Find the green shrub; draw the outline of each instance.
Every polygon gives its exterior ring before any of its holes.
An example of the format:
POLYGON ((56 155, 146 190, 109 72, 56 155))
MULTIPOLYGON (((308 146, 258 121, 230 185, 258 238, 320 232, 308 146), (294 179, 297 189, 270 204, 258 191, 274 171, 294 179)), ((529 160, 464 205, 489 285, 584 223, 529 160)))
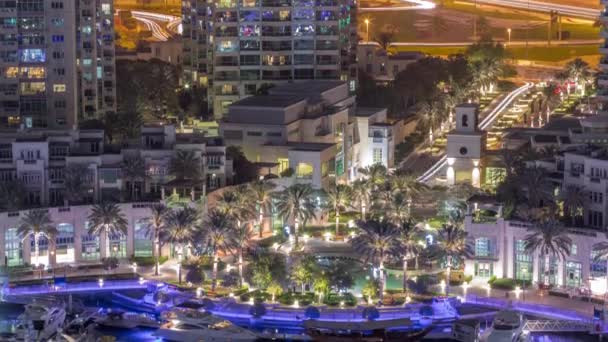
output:
MULTIPOLYGON (((132 257, 130 258, 130 262, 134 262, 139 266, 154 266, 156 261, 154 256, 150 256, 146 257, 136 256, 138 257, 132 257)), ((160 256, 159 259, 159 264, 163 264, 168 260, 168 256, 160 256)))
POLYGON ((514 290, 516 286, 528 286, 530 282, 529 281, 527 282, 517 281, 513 279, 509 278, 497 278, 499 279, 494 279, 490 284, 491 288, 496 289, 506 290, 509 291, 514 290))
MULTIPOLYGON (((213 268, 213 257, 209 256, 200 256, 197 262, 201 265, 199 266, 204 270, 212 270, 213 268)), ((222 271, 225 268, 226 264, 221 260, 219 260, 218 265, 218 271, 222 271)))
POLYGON ((487 283, 488 281, 488 284, 491 284, 498 278, 494 275, 493 275, 488 279, 487 283))

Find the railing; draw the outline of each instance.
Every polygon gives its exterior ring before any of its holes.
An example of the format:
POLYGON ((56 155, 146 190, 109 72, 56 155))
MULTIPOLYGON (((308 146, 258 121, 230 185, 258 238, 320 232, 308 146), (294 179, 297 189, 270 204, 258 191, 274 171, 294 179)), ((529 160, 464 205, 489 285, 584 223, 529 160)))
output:
POLYGON ((559 320, 528 320, 525 324, 524 329, 532 332, 590 332, 593 328, 593 323, 585 321, 559 320))

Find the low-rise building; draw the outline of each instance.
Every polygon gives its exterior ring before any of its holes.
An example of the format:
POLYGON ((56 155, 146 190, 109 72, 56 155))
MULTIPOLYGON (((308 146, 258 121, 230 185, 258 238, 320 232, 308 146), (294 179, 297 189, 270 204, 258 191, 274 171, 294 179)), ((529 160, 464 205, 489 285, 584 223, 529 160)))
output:
POLYGON ((3 132, 0 141, 0 181, 5 183, 16 182, 24 192, 24 205, 29 207, 65 205, 69 197, 65 196, 66 173, 79 166, 87 169, 88 173, 81 185, 89 190, 79 202, 88 203, 107 201, 154 199, 163 197, 163 189, 174 192, 181 188, 172 182, 174 177, 169 173, 169 166, 178 151, 192 151, 199 162, 204 182, 188 189, 189 194, 194 187, 197 192, 206 192, 223 186, 231 180, 232 168, 231 161, 226 160, 225 147, 220 138, 207 138, 194 134, 177 134, 173 125, 159 125, 142 128, 141 137, 127 146, 118 148, 104 144, 104 132, 100 130, 27 130, 8 132, 3 132), (125 168, 135 158, 143 161, 139 175, 125 168))
POLYGON ((271 88, 268 95, 255 96, 243 99, 230 106, 228 113, 220 124, 220 135, 224 137, 226 144, 240 146, 248 159, 263 165, 265 169, 278 175, 291 167, 297 179, 309 180, 315 187, 323 187, 331 183, 331 178, 343 183, 358 178, 357 169, 379 162, 388 167, 393 167, 394 142, 393 137, 394 124, 387 122, 386 109, 376 108, 357 108, 354 96, 350 95, 347 83, 335 81, 310 81, 271 88))
POLYGON ((425 57, 424 53, 413 51, 393 53, 389 53, 376 43, 362 43, 357 46, 357 54, 358 68, 364 71, 376 81, 382 83, 386 83, 394 81, 397 74, 406 69, 408 65, 413 63, 425 57))

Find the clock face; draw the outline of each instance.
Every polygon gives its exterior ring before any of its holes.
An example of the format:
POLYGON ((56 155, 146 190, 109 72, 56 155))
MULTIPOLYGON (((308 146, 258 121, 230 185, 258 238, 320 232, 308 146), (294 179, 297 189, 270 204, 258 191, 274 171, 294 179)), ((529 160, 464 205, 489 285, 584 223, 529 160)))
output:
POLYGON ((466 155, 468 153, 468 149, 465 147, 461 147, 459 151, 461 155, 466 155))

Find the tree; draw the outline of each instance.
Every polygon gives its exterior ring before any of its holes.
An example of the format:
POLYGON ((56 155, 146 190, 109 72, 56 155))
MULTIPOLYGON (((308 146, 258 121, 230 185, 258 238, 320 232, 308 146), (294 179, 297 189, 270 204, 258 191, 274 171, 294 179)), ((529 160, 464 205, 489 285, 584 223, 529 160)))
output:
POLYGON ((328 276, 320 275, 322 276, 315 277, 313 283, 314 290, 315 292, 320 294, 319 297, 319 303, 323 302, 322 301, 322 296, 326 295, 329 293, 330 289, 330 283, 327 277, 328 276))
MULTIPOLYGON (((198 212, 190 207, 183 207, 185 208, 172 210, 166 214, 165 223, 167 227, 165 234, 161 235, 161 237, 164 241, 172 244, 177 249, 179 262, 182 262, 183 251, 184 245, 188 246, 192 244, 195 236, 195 227, 198 222, 199 218, 198 212)), ((178 269, 178 282, 181 283, 181 265, 178 269)))
POLYGON ((258 178, 258 167, 253 163, 248 160, 242 151, 241 146, 228 146, 226 149, 226 159, 233 161, 234 177, 234 184, 240 184, 250 182, 258 178))
POLYGON ((292 262, 290 269, 290 279, 297 284, 301 286, 302 294, 305 290, 305 285, 312 282, 316 273, 316 261, 314 256, 306 254, 301 254, 294 257, 295 261, 292 262))
POLYGON ((361 215, 361 219, 365 221, 365 212, 367 207, 368 209, 371 196, 371 188, 370 183, 363 179, 358 179, 353 182, 351 195, 353 200, 358 203, 360 209, 361 215))
POLYGON ((39 266, 39 258, 40 254, 39 249, 39 241, 42 236, 48 239, 55 238, 57 230, 47 211, 43 210, 33 210, 26 213, 24 217, 20 219, 18 228, 17 229, 17 234, 24 240, 30 236, 33 236, 34 240, 34 250, 35 266, 39 266))
POLYGON ((350 203, 351 195, 351 190, 349 186, 344 184, 336 184, 335 186, 330 188, 327 192, 327 197, 330 207, 334 210, 335 216, 335 233, 337 237, 339 234, 339 225, 340 211, 346 207, 350 203))
POLYGON ((549 83, 543 90, 543 108, 546 112, 548 116, 550 115, 555 106, 559 103, 561 96, 561 91, 559 87, 554 83, 549 83))
POLYGON ((74 205, 83 203, 89 196, 92 191, 90 184, 91 184, 91 172, 87 166, 83 164, 70 164, 65 168, 64 175, 64 189, 63 191, 65 200, 70 204, 74 205))
POLYGON ((434 132, 439 124, 444 120, 444 114, 441 107, 444 107, 439 99, 433 99, 427 101, 421 102, 418 106, 417 114, 418 120, 418 124, 424 129, 428 130, 429 143, 432 143, 434 139, 434 132))
POLYGON ((272 299, 271 299, 274 304, 275 301, 277 296, 281 295, 283 291, 283 289, 280 285, 280 284, 275 281, 271 281, 269 285, 267 286, 266 291, 268 293, 272 296, 272 299))
POLYGON ((422 194, 429 189, 427 185, 418 181, 416 176, 409 172, 399 170, 394 174, 390 178, 391 185, 394 191, 403 192, 405 193, 410 201, 416 196, 418 196, 422 194))
POLYGON ((294 219, 295 246, 299 246, 299 225, 314 216, 313 189, 309 184, 294 184, 283 191, 278 197, 277 212, 279 216, 286 220, 290 218, 294 219))
POLYGON ((565 70, 570 79, 574 81, 578 86, 581 86, 581 95, 584 96, 585 94, 585 82, 587 82, 591 76, 591 73, 589 64, 580 58, 576 58, 565 65, 565 70))
MULTIPOLYGON (((145 181, 148 177, 146 172, 146 168, 144 159, 140 155, 133 156, 127 157, 123 160, 121 167, 122 176, 129 186, 129 199, 133 201, 139 199, 139 194, 136 193, 136 182, 143 182, 145 186, 145 181)), ((141 188, 140 191, 141 194, 141 188)))
POLYGON ((250 194, 255 200, 258 210, 259 237, 262 238, 263 234, 263 221, 265 214, 271 210, 272 198, 273 191, 277 185, 269 181, 261 180, 249 183, 250 194))
POLYGON ((25 196, 26 192, 24 184, 19 180, 15 179, 13 180, 4 182, 0 182, 0 206, 7 210, 15 210, 20 209, 24 206, 25 202, 25 196))
POLYGON ((380 31, 375 40, 379 43, 382 48, 386 51, 388 50, 390 44, 394 41, 395 33, 395 29, 391 27, 384 30, 380 31))
POLYGON ((373 298, 378 294, 378 292, 382 293, 382 289, 380 292, 378 288, 381 288, 381 284, 379 284, 377 280, 373 279, 369 279, 364 285, 362 289, 362 295, 368 298, 368 303, 371 303, 373 298))
MULTIPOLYGON (((217 279, 219 258, 219 251, 225 252, 224 253, 230 249, 231 245, 229 237, 235 227, 233 218, 223 211, 216 209, 212 209, 207 214, 203 222, 203 228, 206 242, 211 248, 213 255, 212 286, 212 291, 215 291, 217 283, 217 279)), ((240 272, 242 275, 242 260, 240 260, 240 272)))
POLYGON ((389 192, 389 196, 387 200, 386 199, 381 211, 393 224, 398 225, 410 219, 410 207, 411 203, 408 197, 405 192, 399 191, 394 192, 389 192))
POLYGON ((168 227, 166 224, 166 218, 170 210, 162 203, 154 203, 150 208, 150 216, 146 218, 146 222, 148 233, 153 239, 156 247, 155 256, 155 276, 159 276, 159 258, 161 255, 161 236, 167 233, 168 227))
POLYGON ((417 238, 421 231, 419 227, 411 220, 406 220, 397 226, 399 234, 398 241, 399 239, 399 248, 401 252, 403 265, 403 272, 404 276, 403 281, 403 289, 404 293, 408 293, 407 283, 408 279, 407 274, 407 262, 420 254, 422 250, 417 238))
POLYGON ((527 196, 527 203, 530 208, 539 208, 547 205, 552 199, 552 195, 547 192, 547 188, 549 184, 547 180, 547 172, 542 168, 534 166, 536 167, 526 168, 519 180, 520 188, 523 187, 527 196))
POLYGON ((566 215, 571 219, 573 224, 578 224, 583 216, 583 210, 589 200, 589 193, 582 188, 574 185, 567 185, 564 192, 561 193, 561 197, 563 201, 564 209, 566 215))
POLYGON ((169 167, 169 173, 173 175, 176 179, 181 180, 187 180, 198 181, 202 178, 201 161, 199 157, 192 151, 178 150, 175 156, 171 160, 169 167))
POLYGON ((436 248, 440 256, 445 257, 446 261, 446 295, 449 295, 450 278, 453 261, 457 260, 460 261, 464 258, 469 257, 473 254, 472 248, 467 240, 468 233, 459 225, 459 222, 451 222, 447 224, 443 224, 442 228, 438 232, 436 248))
POLYGON ((109 239, 110 235, 126 235, 128 228, 128 221, 118 205, 114 203, 102 203, 100 204, 96 204, 91 207, 91 211, 88 216, 89 226, 89 235, 103 235, 105 237, 106 245, 106 254, 108 254, 110 248, 109 239))
POLYGON ((286 277, 285 256, 281 254, 263 251, 262 252, 255 254, 253 260, 248 264, 247 277, 253 285, 259 288, 267 288, 271 282, 283 283, 286 277))
POLYGON ((532 228, 528 229, 528 233, 524 240, 524 248, 526 253, 533 254, 536 250, 544 260, 545 264, 544 266, 545 274, 543 282, 549 286, 550 257, 556 257, 563 261, 570 254, 572 241, 568 234, 568 230, 554 220, 543 220, 536 223, 532 228))
POLYGON ((378 186, 379 186, 385 182, 388 175, 388 171, 385 166, 379 163, 374 164, 363 168, 359 168, 358 171, 369 183, 372 192, 376 190, 378 186))
POLYGON ((251 200, 251 192, 249 187, 245 185, 239 185, 234 188, 226 190, 219 196, 216 206, 218 210, 219 210, 230 216, 236 223, 239 227, 243 223, 247 223, 255 216, 254 209, 255 204, 251 200))
POLYGON ((354 249, 378 268, 380 274, 379 278, 381 287, 381 298, 383 298, 383 293, 385 286, 384 264, 387 259, 398 251, 398 242, 397 244, 398 231, 394 225, 385 220, 380 221, 376 220, 370 220, 366 221, 358 221, 357 224, 362 232, 350 241, 354 249))
POLYGON ((242 224, 234 227, 234 228, 230 233, 229 239, 229 243, 232 248, 237 250, 238 260, 239 284, 241 287, 244 279, 243 276, 243 253, 246 248, 248 248, 251 243, 253 236, 253 232, 248 224, 242 224))
POLYGON ((339 259, 330 263, 326 273, 331 286, 336 289, 337 292, 347 291, 354 286, 355 278, 359 270, 359 268, 351 262, 346 260, 339 260, 339 259))

